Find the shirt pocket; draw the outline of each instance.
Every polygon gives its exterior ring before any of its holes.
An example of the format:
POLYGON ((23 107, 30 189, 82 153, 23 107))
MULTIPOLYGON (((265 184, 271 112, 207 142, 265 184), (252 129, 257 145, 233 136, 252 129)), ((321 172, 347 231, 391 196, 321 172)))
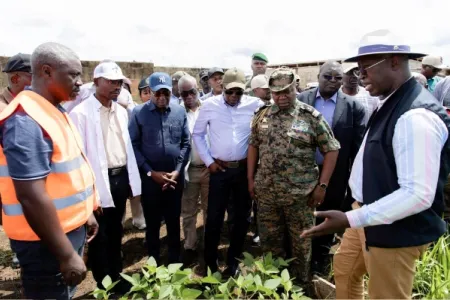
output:
POLYGON ((161 143, 161 130, 153 128, 148 128, 143 131, 143 138, 144 144, 151 145, 160 145, 161 143))
POLYGON ((179 144, 181 141, 182 130, 181 126, 177 125, 172 125, 170 128, 170 135, 171 143, 174 144, 179 144))
POLYGON ((315 148, 314 138, 312 134, 308 132, 301 131, 293 129, 290 129, 287 133, 287 134, 289 141, 290 146, 294 148, 315 148))

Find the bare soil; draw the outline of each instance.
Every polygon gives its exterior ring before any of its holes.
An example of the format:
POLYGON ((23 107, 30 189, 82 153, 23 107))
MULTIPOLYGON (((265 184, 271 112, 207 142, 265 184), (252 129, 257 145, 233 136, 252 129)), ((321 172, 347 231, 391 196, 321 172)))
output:
MULTIPOLYGON (((131 211, 129 205, 127 207, 125 230, 122 249, 124 254, 124 273, 132 273, 139 272, 141 267, 148 259, 146 247, 144 241, 145 231, 134 228, 131 224, 131 211)), ((9 245, 9 241, 0 225, 0 299, 20 299, 24 298, 21 291, 20 270, 12 268, 12 259, 13 255, 9 245)), ((90 294, 95 289, 96 285, 90 270, 85 280, 78 286, 75 299, 79 299, 94 298, 90 294)), ((219 260, 224 261, 229 242, 227 238, 228 234, 227 222, 224 222, 223 231, 219 247, 219 260)), ((162 262, 167 262, 167 246, 165 242, 166 238, 166 226, 162 224, 160 233, 162 262)), ((255 255, 260 255, 261 251, 259 247, 252 247, 251 242, 253 233, 249 230, 245 245, 245 251, 249 252, 255 255)), ((197 230, 199 241, 203 241, 203 225, 201 213, 199 213, 197 221, 197 230)), ((198 247, 198 256, 197 265, 203 264, 203 242, 198 247)), ((183 232, 181 229, 181 235, 182 245, 184 240, 183 232)))

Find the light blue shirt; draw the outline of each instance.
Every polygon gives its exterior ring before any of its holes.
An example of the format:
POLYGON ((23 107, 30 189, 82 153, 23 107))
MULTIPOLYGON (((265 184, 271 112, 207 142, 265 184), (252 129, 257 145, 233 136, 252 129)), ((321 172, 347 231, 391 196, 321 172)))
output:
POLYGON ((251 131, 250 125, 256 109, 257 109, 265 104, 259 98, 243 95, 239 103, 234 106, 229 106, 225 101, 223 95, 214 96, 203 102, 197 119, 194 126, 192 137, 199 155, 205 165, 209 167, 214 161, 214 159, 219 159, 223 161, 236 161, 241 160, 247 157, 248 143, 251 131), (210 144, 208 147, 207 138, 208 133, 210 144))
MULTIPOLYGON (((326 101, 320 94, 320 92, 318 88, 316 96, 315 107, 323 116, 330 126, 331 128, 333 119, 337 98, 337 92, 330 98, 326 101)), ((319 166, 323 164, 323 156, 317 148, 316 153, 316 162, 319 166)))
POLYGON ((172 94, 171 93, 170 102, 170 103, 175 104, 176 104, 180 105, 181 101, 180 102, 180 98, 178 98, 172 94))

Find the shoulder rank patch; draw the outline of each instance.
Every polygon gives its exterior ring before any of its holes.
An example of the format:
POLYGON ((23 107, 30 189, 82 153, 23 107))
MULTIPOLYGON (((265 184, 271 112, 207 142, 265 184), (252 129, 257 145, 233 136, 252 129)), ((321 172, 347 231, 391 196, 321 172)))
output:
POLYGON ((302 102, 302 106, 301 108, 305 111, 311 114, 313 117, 318 118, 321 114, 320 112, 313 107, 307 104, 303 103, 302 102))
POLYGON ((259 108, 255 111, 255 114, 251 123, 251 128, 252 128, 262 120, 271 106, 272 105, 265 105, 259 108))

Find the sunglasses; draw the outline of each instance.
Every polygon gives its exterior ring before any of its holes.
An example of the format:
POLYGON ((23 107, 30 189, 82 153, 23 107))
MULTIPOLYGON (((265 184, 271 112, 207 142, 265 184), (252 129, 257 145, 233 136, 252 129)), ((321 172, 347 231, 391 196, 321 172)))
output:
POLYGON ((237 96, 241 96, 245 93, 244 92, 243 90, 225 90, 225 94, 228 95, 233 95, 233 94, 237 96))
POLYGON ((360 67, 354 71, 354 75, 357 77, 361 76, 362 75, 367 75, 367 70, 376 66, 380 64, 386 60, 386 58, 385 58, 367 67, 360 67))
POLYGON ((192 89, 187 91, 183 91, 179 94, 183 97, 188 97, 190 95, 196 95, 197 92, 196 89, 192 89))
POLYGON ((324 75, 323 76, 327 81, 331 81, 333 78, 337 81, 342 81, 343 77, 341 76, 340 76, 324 75))
POLYGON ((163 95, 166 97, 170 97, 170 93, 171 94, 169 90, 165 89, 160 89, 162 90, 159 90, 155 92, 153 92, 153 93, 155 97, 159 97, 163 95))

